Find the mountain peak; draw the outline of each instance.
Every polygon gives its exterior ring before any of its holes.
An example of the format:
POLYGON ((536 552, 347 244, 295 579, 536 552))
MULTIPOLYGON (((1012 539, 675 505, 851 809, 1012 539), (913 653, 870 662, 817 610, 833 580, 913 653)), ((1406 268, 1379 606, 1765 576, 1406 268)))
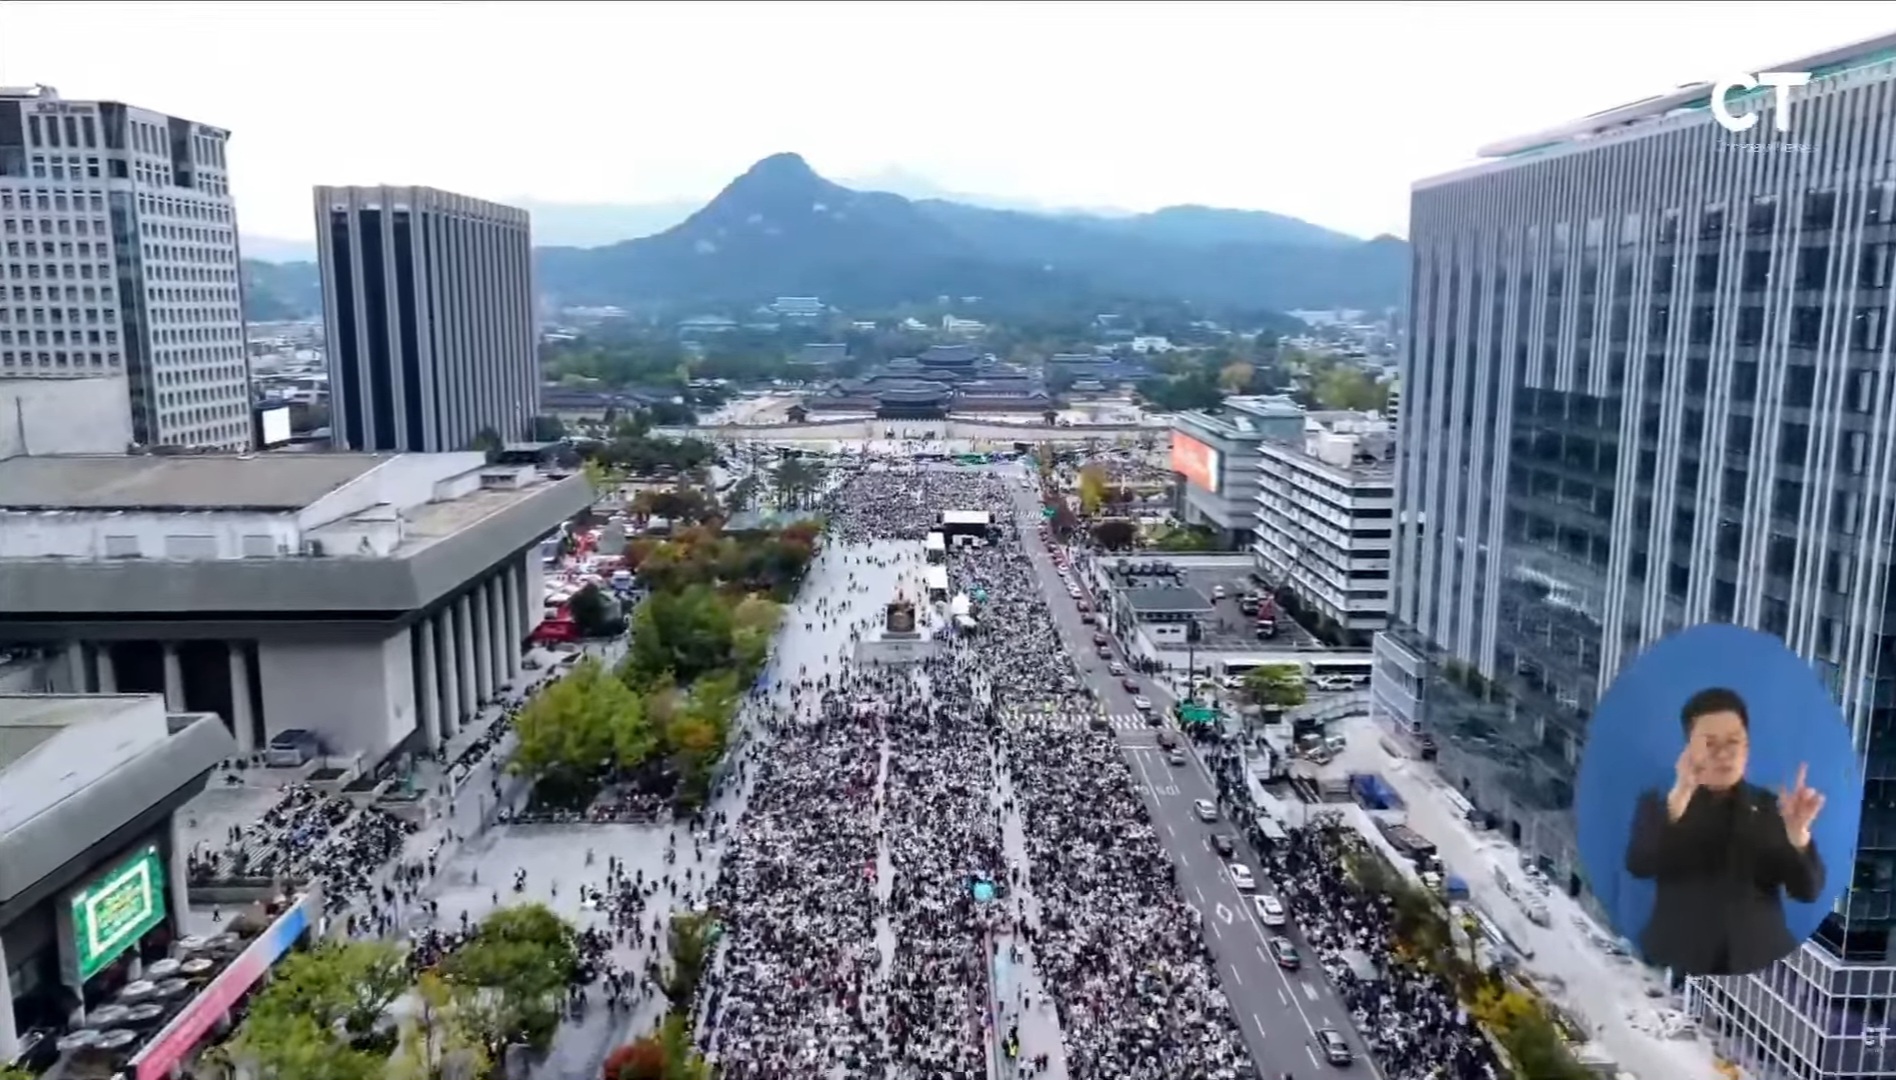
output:
POLYGON ((739 179, 766 180, 773 183, 810 182, 822 179, 800 154, 793 152, 780 152, 768 156, 754 163, 739 179))
POLYGON ((697 216, 708 214, 716 220, 729 217, 744 218, 754 214, 779 215, 791 212, 807 213, 813 205, 821 203, 840 203, 852 193, 818 175, 798 153, 783 152, 771 155, 760 160, 731 182, 697 216))

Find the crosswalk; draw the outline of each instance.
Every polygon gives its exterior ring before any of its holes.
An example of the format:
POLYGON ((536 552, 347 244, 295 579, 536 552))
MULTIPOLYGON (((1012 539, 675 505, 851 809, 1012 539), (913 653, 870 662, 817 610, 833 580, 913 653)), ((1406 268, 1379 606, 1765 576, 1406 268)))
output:
MULTIPOLYGON (((1065 710, 1047 711, 1028 709, 1015 709, 1002 712, 1003 720, 1023 725, 1053 726, 1078 729, 1085 728, 1098 714, 1065 710)), ((1153 730, 1142 715, 1137 713, 1106 714, 1105 718, 1112 730, 1126 732, 1153 730)))

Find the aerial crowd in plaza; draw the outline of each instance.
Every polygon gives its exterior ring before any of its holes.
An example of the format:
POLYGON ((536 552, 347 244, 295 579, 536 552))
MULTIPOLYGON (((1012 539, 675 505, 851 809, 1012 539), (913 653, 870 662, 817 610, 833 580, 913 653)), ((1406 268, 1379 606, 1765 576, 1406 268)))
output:
MULTIPOLYGON (((810 573, 827 584, 806 588, 784 614, 785 629, 824 643, 802 653, 781 650, 742 705, 740 737, 710 810, 672 829, 663 872, 630 871, 609 853, 575 887, 598 919, 583 932, 588 973, 612 1009, 655 1001, 668 921, 680 907, 711 913, 721 934, 692 1011, 699 1048, 725 1080, 970 1080, 1007 1053, 1030 1076, 1053 1068, 1079 1080, 1236 1080, 1257 1075, 1196 911, 1186 904, 1133 774, 1110 729, 1049 719, 1073 713, 1084 680, 1057 627, 1030 558, 1010 481, 990 471, 900 466, 856 470, 822 498, 827 531, 810 573), (994 525, 985 540, 948 558, 953 592, 979 597, 972 628, 944 618, 925 597, 923 539, 946 509, 987 511, 994 525), (933 643, 915 662, 879 662, 871 646, 897 596, 912 602, 933 643), (1000 990, 994 973, 1002 956, 1032 966, 1035 979, 1000 990)), ((331 797, 295 787, 262 820, 191 856, 194 881, 305 872, 325 877, 361 934, 406 938, 421 957, 450 954, 471 930, 466 910, 431 927, 435 854, 401 856, 410 828, 382 812, 350 814, 331 797)), ((1410 981, 1357 984, 1337 959, 1347 949, 1388 961, 1388 905, 1352 898, 1315 830, 1293 830, 1293 843, 1265 863, 1391 1080, 1482 1077, 1494 1062, 1442 986, 1410 981)), ((557 897, 558 885, 499 867, 478 886, 494 900, 557 897)), ((491 753, 505 754, 506 717, 449 762, 448 797, 491 753)), ((497 775, 472 784, 505 824, 510 813, 497 775)))

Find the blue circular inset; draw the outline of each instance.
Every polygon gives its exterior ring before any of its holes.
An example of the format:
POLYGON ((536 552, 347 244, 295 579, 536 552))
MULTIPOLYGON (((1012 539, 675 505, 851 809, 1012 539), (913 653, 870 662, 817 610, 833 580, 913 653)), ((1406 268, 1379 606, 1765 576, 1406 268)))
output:
POLYGON ((1639 654, 1613 681, 1592 716, 1574 795, 1579 854, 1589 887, 1606 907, 1615 931, 1636 944, 1647 961, 1688 974, 1741 974, 1762 969, 1809 938, 1836 903, 1852 874, 1862 805, 1862 770, 1840 711, 1812 667, 1772 635, 1726 624, 1704 624, 1670 635, 1639 654), (1730 778, 1735 744, 1743 782, 1728 788, 1705 787, 1682 801, 1676 821, 1666 806, 1688 744, 1684 715, 1689 706, 1704 717, 1699 749, 1713 758, 1689 757, 1688 773, 1721 759, 1730 778), (1779 809, 1779 790, 1794 790, 1802 768, 1806 785, 1824 798, 1803 851, 1792 846, 1779 809))

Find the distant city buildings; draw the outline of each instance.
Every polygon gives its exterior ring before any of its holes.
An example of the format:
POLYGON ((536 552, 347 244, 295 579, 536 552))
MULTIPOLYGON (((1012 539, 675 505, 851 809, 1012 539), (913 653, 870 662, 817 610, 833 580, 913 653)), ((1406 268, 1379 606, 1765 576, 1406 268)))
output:
POLYGON ((529 439, 540 401, 528 212, 427 187, 317 187, 314 199, 323 288, 332 439, 337 448, 367 451, 435 452, 465 449, 485 431, 505 442, 529 439))
POLYGON ((778 297, 767 308, 768 312, 787 320, 796 321, 806 321, 820 319, 826 314, 828 310, 819 297, 778 297))
MULTIPOLYGON (((228 131, 118 102, 64 100, 50 86, 0 89, 0 379, 96 379, 92 393, 32 394, 45 410, 71 405, 73 414, 39 411, 27 425, 43 432, 105 421, 100 402, 118 401, 127 422, 109 421, 138 445, 247 449, 251 446, 253 419, 240 296, 238 240, 225 153, 228 131)), ((32 440, 16 423, 12 438, 32 440)))

